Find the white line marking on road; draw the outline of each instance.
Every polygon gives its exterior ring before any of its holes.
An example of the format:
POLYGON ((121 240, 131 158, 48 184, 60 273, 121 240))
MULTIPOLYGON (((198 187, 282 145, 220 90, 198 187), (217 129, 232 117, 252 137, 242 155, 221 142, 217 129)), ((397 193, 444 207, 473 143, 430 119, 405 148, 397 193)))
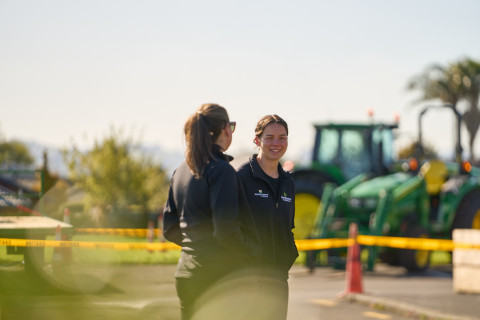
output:
POLYGON ((313 300, 309 300, 313 303, 318 304, 323 306, 332 307, 337 305, 337 303, 331 300, 319 299, 311 299, 313 300))
POLYGON ((141 310, 148 306, 155 305, 167 302, 167 303, 177 301, 177 299, 173 297, 169 298, 145 299, 140 300, 128 301, 101 301, 93 302, 97 305, 110 306, 115 306, 141 310))
POLYGON ((367 311, 367 312, 362 313, 364 314, 364 316, 375 318, 378 319, 391 319, 391 315, 384 314, 380 313, 367 311))

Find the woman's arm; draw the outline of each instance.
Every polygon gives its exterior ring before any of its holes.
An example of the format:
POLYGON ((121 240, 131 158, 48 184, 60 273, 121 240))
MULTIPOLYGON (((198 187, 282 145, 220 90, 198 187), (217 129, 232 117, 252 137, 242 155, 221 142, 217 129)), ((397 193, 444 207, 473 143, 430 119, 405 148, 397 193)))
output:
POLYGON ((178 214, 176 206, 174 200, 172 186, 170 186, 168 198, 164 209, 163 216, 163 234, 166 239, 178 245, 182 246, 182 238, 180 228, 180 223, 178 214))
POLYGON ((237 177, 234 169, 229 164, 224 167, 213 171, 209 179, 210 189, 210 200, 214 230, 214 236, 220 245, 235 251, 246 258, 252 255, 251 251, 241 231, 239 216, 239 194, 237 177))

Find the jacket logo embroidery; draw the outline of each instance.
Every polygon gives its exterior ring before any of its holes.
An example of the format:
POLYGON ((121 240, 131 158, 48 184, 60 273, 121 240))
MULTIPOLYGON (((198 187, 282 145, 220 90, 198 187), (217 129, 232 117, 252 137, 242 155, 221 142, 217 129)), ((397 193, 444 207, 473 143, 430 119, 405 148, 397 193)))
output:
POLYGON ((291 198, 287 197, 286 193, 284 192, 282 196, 281 195, 281 199, 285 202, 291 202, 292 200, 291 198))
POLYGON ((258 193, 253 194, 256 196, 259 196, 263 198, 268 198, 269 195, 266 193, 265 194, 261 191, 263 190, 260 190, 259 188, 258 193))

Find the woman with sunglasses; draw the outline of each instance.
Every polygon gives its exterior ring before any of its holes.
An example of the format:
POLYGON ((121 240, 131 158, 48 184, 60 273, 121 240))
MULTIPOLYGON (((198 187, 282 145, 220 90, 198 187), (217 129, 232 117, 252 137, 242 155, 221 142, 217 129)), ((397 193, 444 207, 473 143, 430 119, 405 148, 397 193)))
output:
POLYGON ((233 158, 223 153, 230 147, 236 122, 231 122, 225 109, 217 104, 204 104, 187 119, 184 128, 186 143, 185 161, 177 168, 172 176, 168 198, 164 211, 163 231, 166 239, 182 247, 181 254, 175 275, 177 292, 180 302, 182 319, 200 318, 219 319, 219 312, 229 312, 221 309, 226 307, 217 303, 222 300, 207 297, 213 292, 219 293, 220 288, 226 287, 220 281, 250 263, 253 258, 251 246, 241 229, 241 218, 239 213, 238 184, 235 170, 229 163, 233 158), (216 305, 212 308, 212 301, 216 305))
POLYGON ((254 225, 258 233, 262 251, 262 255, 260 267, 260 299, 257 300, 259 319, 270 319, 275 320, 286 319, 288 302, 288 272, 298 255, 292 231, 294 227, 294 184, 291 174, 284 171, 279 161, 288 149, 288 125, 279 115, 268 115, 263 117, 258 121, 255 131, 254 143, 259 149, 259 153, 254 155, 237 170, 238 177, 247 199, 253 217, 254 225))

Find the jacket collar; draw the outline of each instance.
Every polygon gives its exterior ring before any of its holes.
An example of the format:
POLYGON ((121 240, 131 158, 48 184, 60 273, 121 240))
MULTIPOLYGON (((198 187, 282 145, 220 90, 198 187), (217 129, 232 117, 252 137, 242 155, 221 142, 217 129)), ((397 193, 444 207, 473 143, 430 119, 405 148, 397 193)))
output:
POLYGON ((221 147, 217 144, 213 144, 212 147, 212 154, 216 157, 220 159, 222 159, 228 162, 232 161, 234 159, 233 157, 222 152, 221 147))
MULTIPOLYGON (((251 156, 249 160, 250 164, 254 177, 263 178, 265 173, 264 173, 257 160, 257 158, 258 154, 254 154, 251 156)), ((278 166, 279 176, 279 177, 284 178, 288 177, 289 173, 285 172, 279 162, 278 166)))

